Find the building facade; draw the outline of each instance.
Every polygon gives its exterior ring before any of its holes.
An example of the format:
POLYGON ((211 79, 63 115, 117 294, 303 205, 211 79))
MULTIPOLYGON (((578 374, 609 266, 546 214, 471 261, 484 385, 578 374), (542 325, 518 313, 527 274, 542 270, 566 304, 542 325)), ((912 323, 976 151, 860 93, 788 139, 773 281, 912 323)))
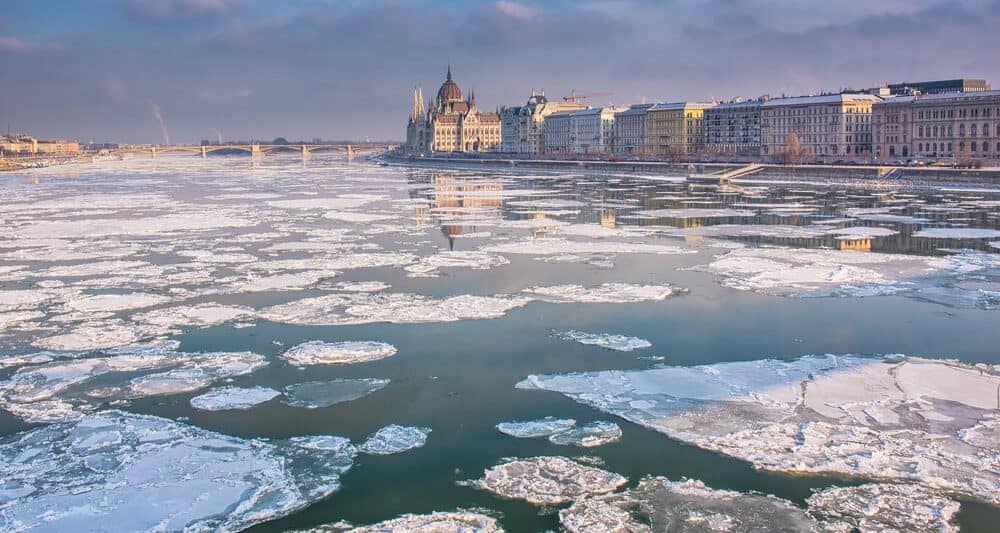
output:
POLYGON ((872 116, 876 132, 875 151, 883 158, 914 156, 923 158, 962 159, 1000 159, 1000 91, 981 91, 977 92, 929 94, 898 97, 876 105, 872 116))
POLYGON ((704 131, 704 114, 706 109, 713 107, 715 103, 701 102, 680 102, 674 103, 656 104, 648 109, 646 115, 646 144, 654 155, 665 156, 676 156, 692 154, 697 152, 703 148, 705 140, 704 131))
POLYGON ((844 93, 826 95, 783 98, 775 99, 762 103, 761 127, 762 155, 773 157, 781 156, 788 150, 793 136, 797 138, 804 157, 829 159, 829 158, 861 160, 872 156, 872 129, 871 124, 872 108, 875 103, 882 101, 880 97, 869 94, 844 93))
POLYGON ((72 140, 39 140, 26 135, 5 135, 0 138, 0 152, 11 155, 46 154, 74 154, 80 152, 80 146, 78 141, 72 140))
POLYGON ((706 109, 704 116, 705 148, 713 153, 746 156, 759 156, 761 152, 761 119, 762 105, 765 99, 747 101, 736 101, 725 103, 706 109))
POLYGON ((647 135, 646 130, 646 115, 648 111, 655 104, 639 104, 630 106, 627 110, 616 113, 613 129, 613 153, 622 156, 640 156, 650 153, 646 144, 647 135))
POLYGON ((443 152, 484 152, 499 151, 501 144, 501 120, 498 113, 482 113, 478 109, 474 93, 470 93, 468 97, 464 97, 458 85, 453 80, 449 66, 445 82, 440 87, 433 105, 427 105, 425 110, 422 100, 422 92, 419 88, 415 89, 407 131, 407 143, 405 149, 408 153, 443 152))
POLYGON ((545 152, 544 135, 544 124, 546 117, 554 113, 587 109, 583 103, 568 101, 564 102, 550 101, 545 97, 544 91, 533 89, 527 102, 524 106, 502 108, 500 113, 502 118, 502 133, 503 139, 500 151, 525 155, 537 155, 545 152))
POLYGON ((572 113, 569 118, 571 142, 574 154, 611 154, 616 109, 612 105, 610 107, 595 108, 577 111, 572 113))
POLYGON ((981 92, 991 90, 991 86, 983 79, 955 79, 951 80, 944 80, 917 82, 905 82, 887 85, 891 95, 910 95, 916 92, 923 94, 932 94, 958 92, 981 92))
POLYGON ((577 111, 563 111, 549 114, 544 121, 543 132, 543 137, 544 153, 549 154, 565 154, 572 153, 573 149, 571 130, 571 116, 577 111))

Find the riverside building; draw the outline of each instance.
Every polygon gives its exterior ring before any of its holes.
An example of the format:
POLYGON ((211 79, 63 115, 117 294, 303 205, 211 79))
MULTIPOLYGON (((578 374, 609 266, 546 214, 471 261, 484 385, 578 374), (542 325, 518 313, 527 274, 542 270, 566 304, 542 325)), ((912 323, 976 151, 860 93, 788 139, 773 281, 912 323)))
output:
POLYGON ((882 158, 889 158, 913 156, 924 158, 973 159, 1000 159, 1000 91, 979 91, 962 93, 945 93, 904 96, 894 98, 876 105, 873 112, 873 124, 875 128, 875 152, 882 158))
POLYGON ((666 155, 673 156, 693 154, 699 151, 703 148, 705 140, 704 133, 704 116, 705 110, 713 107, 715 103, 703 102, 680 102, 657 104, 649 108, 646 114, 646 144, 651 150, 654 155, 666 155))
POLYGON ((537 155, 545 152, 544 133, 544 124, 547 117, 554 113, 586 109, 585 105, 578 102, 568 102, 549 101, 542 90, 537 91, 533 89, 527 102, 524 106, 505 107, 501 109, 500 113, 502 124, 502 135, 501 152, 525 155, 537 155))
POLYGON ((813 158, 862 160, 872 155, 872 139, 871 118, 873 105, 883 100, 879 97, 869 94, 842 93, 814 96, 807 96, 773 99, 762 103, 761 122, 762 155, 773 157, 782 155, 789 148, 789 142, 793 135, 797 137, 804 156, 813 158))
POLYGON ((706 109, 704 117, 705 143, 706 150, 719 154, 726 154, 744 156, 759 156, 761 152, 761 120, 762 104, 769 99, 763 96, 761 99, 745 101, 736 100, 706 109))
POLYGON ((595 108, 576 111, 569 115, 570 136, 573 152, 577 154, 606 154, 611 152, 616 109, 612 106, 609 107, 595 108))
POLYGON ((616 113, 613 128, 613 154, 623 156, 644 155, 648 153, 646 126, 646 118, 648 110, 655 104, 639 104, 630 106, 627 110, 616 113))
POLYGON ((468 97, 464 97, 458 85, 453 80, 449 65, 445 82, 440 87, 433 105, 424 106, 421 88, 414 89, 413 101, 407 128, 406 153, 443 152, 486 152, 499 151, 501 144, 501 121, 498 113, 482 113, 478 109, 474 93, 470 93, 468 97))

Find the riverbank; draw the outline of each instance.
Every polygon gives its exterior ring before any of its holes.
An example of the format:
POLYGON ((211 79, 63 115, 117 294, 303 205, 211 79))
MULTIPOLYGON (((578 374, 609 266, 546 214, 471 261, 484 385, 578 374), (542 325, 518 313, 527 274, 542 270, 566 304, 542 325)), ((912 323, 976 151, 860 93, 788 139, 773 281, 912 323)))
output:
MULTIPOLYGON (((855 184, 859 182, 894 183, 919 186, 936 185, 1000 186, 1000 168, 978 169, 960 169, 936 167, 907 167, 761 164, 755 172, 732 180, 736 182, 787 182, 846 183, 855 184)), ((719 174, 740 169, 744 164, 644 162, 635 161, 617 162, 594 160, 535 160, 488 158, 470 158, 441 156, 429 157, 411 157, 389 154, 382 157, 385 163, 411 166, 459 168, 469 170, 484 169, 525 170, 561 172, 587 172, 685 179, 692 175, 719 174)))

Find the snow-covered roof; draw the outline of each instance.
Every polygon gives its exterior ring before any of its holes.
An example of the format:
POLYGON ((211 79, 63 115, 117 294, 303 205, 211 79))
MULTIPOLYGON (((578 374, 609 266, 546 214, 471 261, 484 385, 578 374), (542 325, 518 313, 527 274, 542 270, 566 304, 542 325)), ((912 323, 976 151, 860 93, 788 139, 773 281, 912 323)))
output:
POLYGON ((762 107, 768 108, 788 106, 826 104, 853 102, 881 102, 882 98, 871 94, 851 93, 843 93, 841 94, 835 94, 812 96, 802 96, 773 99, 762 104, 762 107))
POLYGON ((715 106, 717 104, 710 102, 675 102, 671 103, 658 103, 648 110, 651 111, 680 110, 685 109, 707 109, 715 106))

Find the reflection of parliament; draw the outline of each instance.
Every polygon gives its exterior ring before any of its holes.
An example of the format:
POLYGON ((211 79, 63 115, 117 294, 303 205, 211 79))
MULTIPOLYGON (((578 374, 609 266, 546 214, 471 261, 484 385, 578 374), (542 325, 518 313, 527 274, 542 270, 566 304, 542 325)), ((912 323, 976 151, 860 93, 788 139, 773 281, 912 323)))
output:
POLYGON ((468 97, 464 97, 458 85, 453 80, 449 65, 445 82, 440 86, 435 101, 424 103, 422 89, 418 88, 414 90, 410 116, 407 126, 406 150, 410 153, 459 151, 464 152, 478 152, 497 151, 501 141, 501 125, 499 113, 481 113, 477 106, 474 92, 470 92, 468 97))

